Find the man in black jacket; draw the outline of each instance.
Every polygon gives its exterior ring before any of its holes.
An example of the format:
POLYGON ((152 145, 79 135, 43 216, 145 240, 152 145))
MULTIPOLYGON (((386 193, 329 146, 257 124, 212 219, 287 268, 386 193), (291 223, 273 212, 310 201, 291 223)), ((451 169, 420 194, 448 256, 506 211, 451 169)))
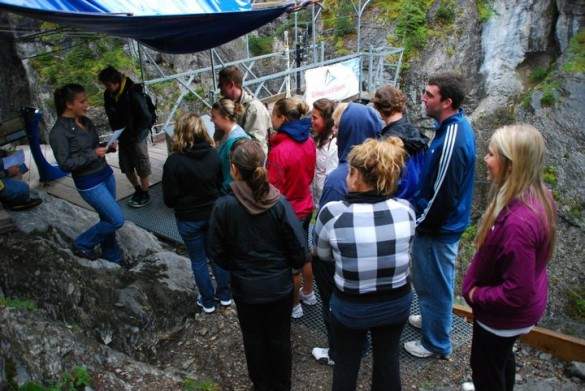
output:
POLYGON ((138 208, 150 204, 149 187, 149 177, 151 170, 147 147, 147 138, 154 119, 140 84, 136 84, 128 77, 124 75, 112 66, 108 66, 99 73, 98 78, 105 88, 104 95, 104 104, 111 128, 115 130, 125 128, 119 138, 119 160, 120 168, 134 187, 136 191, 128 202, 129 206, 138 208))

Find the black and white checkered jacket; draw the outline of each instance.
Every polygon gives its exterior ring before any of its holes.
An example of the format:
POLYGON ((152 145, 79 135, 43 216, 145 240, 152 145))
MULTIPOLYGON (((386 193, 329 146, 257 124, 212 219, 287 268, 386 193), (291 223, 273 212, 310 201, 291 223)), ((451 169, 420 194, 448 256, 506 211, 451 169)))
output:
POLYGON ((352 202, 349 196, 346 200, 327 203, 321 210, 316 220, 313 240, 318 257, 323 261, 334 261, 336 265, 334 278, 336 287, 344 294, 352 295, 362 295, 391 292, 398 289, 403 290, 408 287, 410 248, 415 232, 415 213, 409 202, 401 199, 388 199, 375 202, 352 202))

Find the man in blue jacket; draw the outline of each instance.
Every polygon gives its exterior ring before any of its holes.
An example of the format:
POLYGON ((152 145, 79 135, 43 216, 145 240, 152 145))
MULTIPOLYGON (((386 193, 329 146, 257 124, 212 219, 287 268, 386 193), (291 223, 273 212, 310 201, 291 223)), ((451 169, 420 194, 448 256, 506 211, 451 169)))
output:
POLYGON ((421 315, 411 315, 409 321, 411 325, 422 329, 422 339, 405 343, 404 347, 411 354, 417 357, 447 357, 452 351, 450 336, 452 325, 452 312, 455 264, 460 236, 469 224, 471 211, 475 158, 474 130, 460 108, 465 96, 464 79, 460 76, 449 72, 431 77, 423 93, 422 99, 428 116, 434 118, 438 124, 434 138, 427 152, 421 178, 421 188, 413 201, 417 216, 417 226, 413 249, 413 282, 418 298, 421 315))

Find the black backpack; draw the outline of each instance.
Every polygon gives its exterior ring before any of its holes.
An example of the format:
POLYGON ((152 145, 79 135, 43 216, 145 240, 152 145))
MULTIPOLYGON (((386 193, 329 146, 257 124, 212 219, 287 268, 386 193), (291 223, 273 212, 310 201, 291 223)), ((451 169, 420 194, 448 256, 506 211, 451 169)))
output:
POLYGON ((140 83, 136 83, 133 87, 133 92, 139 94, 144 100, 146 104, 146 108, 151 119, 150 123, 148 124, 149 132, 150 130, 151 141, 153 141, 153 136, 152 129, 156 123, 158 117, 156 111, 157 108, 150 95, 145 92, 144 84, 140 83))

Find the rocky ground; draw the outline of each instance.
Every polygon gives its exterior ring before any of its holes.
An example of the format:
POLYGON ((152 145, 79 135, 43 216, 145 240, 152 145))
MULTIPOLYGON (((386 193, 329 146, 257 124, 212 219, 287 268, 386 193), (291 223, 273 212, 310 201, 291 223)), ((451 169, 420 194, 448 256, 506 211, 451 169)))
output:
MULTIPOLYGON (((0 236, 0 381, 22 384, 30 380, 51 385, 74 367, 85 366, 91 376, 92 389, 99 390, 250 390, 250 386, 235 307, 220 310, 210 315, 198 313, 194 304, 195 292, 188 260, 174 249, 131 223, 126 223, 120 234, 120 241, 129 257, 129 267, 125 269, 104 261, 91 262, 75 257, 69 249, 73 235, 95 221, 93 214, 41 193, 45 203, 33 211, 13 214, 20 231, 0 236)), ((583 369, 569 373, 569 364, 523 345, 518 345, 518 390, 578 390, 583 388, 583 369)), ((462 382, 470 379, 468 343, 453 353, 451 361, 433 360, 402 364, 403 389, 408 390, 458 390, 462 382)), ((310 356, 311 348, 324 344, 324 336, 295 322, 292 331, 293 361, 293 390, 325 390, 330 388, 333 368, 316 363, 310 356)), ((363 362, 358 389, 368 389, 372 363, 369 354, 363 362)))

